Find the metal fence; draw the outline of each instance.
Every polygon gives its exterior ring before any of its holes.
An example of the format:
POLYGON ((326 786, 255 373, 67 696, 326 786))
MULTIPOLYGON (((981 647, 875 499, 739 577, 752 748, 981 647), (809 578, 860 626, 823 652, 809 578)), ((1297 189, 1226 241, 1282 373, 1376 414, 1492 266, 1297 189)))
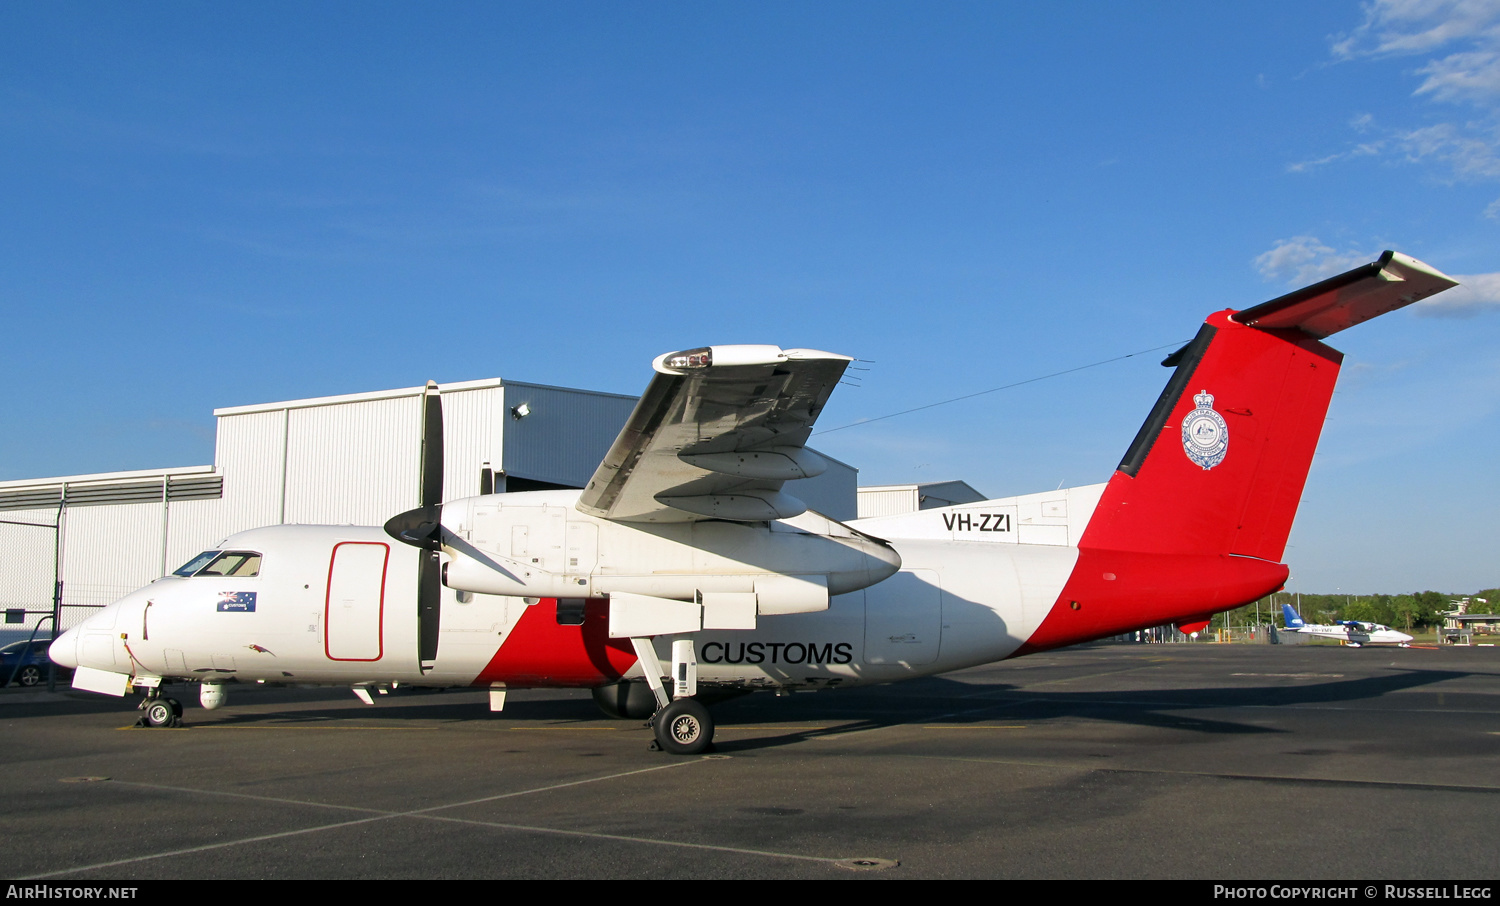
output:
MULTIPOLYGON (((34 514, 28 519, 0 519, 0 605, 5 615, 0 637, 5 643, 23 639, 53 639, 58 633, 58 615, 61 599, 59 568, 61 553, 61 534, 59 530, 60 508, 50 521, 39 521, 34 514)), ((55 672, 48 670, 48 688, 55 688, 55 672)), ((8 681, 10 676, 0 676, 0 684, 8 681)))

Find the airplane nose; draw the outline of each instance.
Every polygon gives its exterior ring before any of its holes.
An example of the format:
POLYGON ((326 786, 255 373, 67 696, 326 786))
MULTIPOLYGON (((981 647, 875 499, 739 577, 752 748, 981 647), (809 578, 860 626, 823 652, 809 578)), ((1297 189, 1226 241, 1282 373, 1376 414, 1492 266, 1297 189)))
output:
POLYGON ((67 630, 53 642, 48 651, 50 659, 59 666, 71 669, 76 669, 78 665, 77 652, 77 644, 79 635, 76 628, 67 630))

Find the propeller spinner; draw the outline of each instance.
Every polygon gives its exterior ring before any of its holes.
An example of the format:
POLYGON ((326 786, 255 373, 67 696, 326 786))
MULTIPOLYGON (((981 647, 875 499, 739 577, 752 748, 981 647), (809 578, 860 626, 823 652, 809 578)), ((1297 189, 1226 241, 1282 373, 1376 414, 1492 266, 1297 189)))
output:
POLYGON ((439 555, 442 530, 441 526, 443 483, 443 425, 441 396, 437 383, 428 381, 423 397, 422 432, 420 463, 420 507, 391 517, 384 526, 386 532, 397 540, 423 550, 418 570, 418 642, 420 667, 424 672, 432 668, 437 656, 441 609, 441 581, 439 555))

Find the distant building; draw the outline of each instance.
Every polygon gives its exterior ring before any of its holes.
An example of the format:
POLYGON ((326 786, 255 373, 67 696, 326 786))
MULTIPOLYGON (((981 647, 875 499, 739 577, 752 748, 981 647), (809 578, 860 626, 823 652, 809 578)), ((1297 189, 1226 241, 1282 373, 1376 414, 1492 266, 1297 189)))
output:
POLYGON ((986 497, 963 481, 946 481, 912 484, 862 487, 858 489, 858 515, 860 519, 910 513, 922 510, 983 501, 986 497))

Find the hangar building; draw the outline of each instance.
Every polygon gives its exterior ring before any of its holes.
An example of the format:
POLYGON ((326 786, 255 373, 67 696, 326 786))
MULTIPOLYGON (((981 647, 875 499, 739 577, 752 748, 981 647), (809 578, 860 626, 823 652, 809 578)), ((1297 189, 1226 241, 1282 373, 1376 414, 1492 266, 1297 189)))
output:
MULTIPOLYGON (((376 525, 419 504, 422 387, 393 390, 218 409, 214 465, 0 482, 0 605, 6 609, 7 629, 29 631, 59 598, 61 631, 95 610, 169 572, 233 532, 282 523, 376 525)), ((636 397, 540 385, 497 378, 441 385, 444 420, 444 500, 495 492, 583 487, 634 409, 636 397)), ((857 469, 824 455, 831 467, 821 476, 788 484, 787 491, 818 511, 842 521, 856 518, 857 469)))

